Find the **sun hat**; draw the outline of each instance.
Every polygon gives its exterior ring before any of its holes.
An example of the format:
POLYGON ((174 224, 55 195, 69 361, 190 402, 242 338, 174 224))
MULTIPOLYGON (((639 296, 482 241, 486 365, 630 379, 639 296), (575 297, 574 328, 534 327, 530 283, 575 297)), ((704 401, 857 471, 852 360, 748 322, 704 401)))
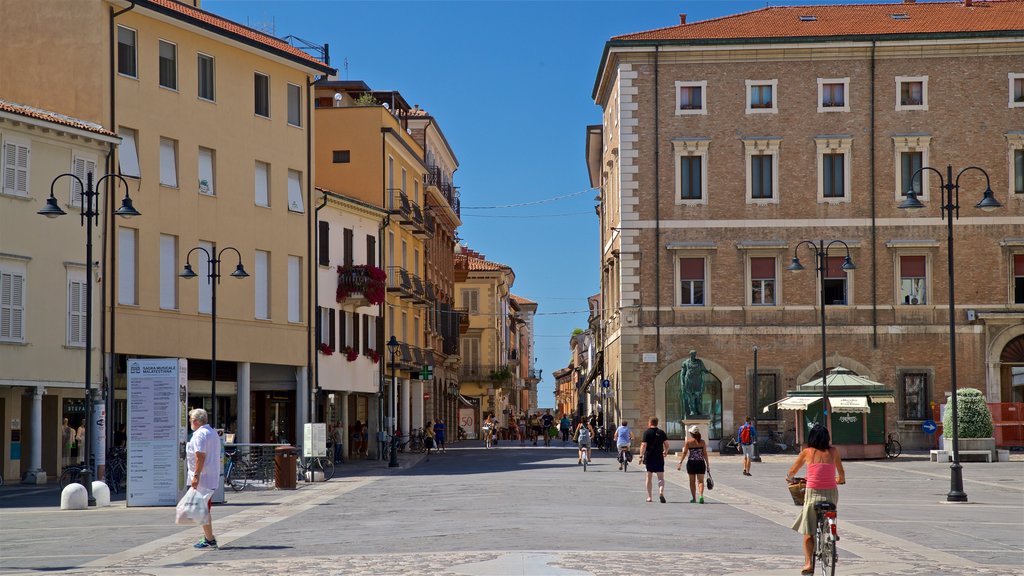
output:
POLYGON ((690 434, 694 434, 699 433, 699 429, 697 425, 691 425, 687 430, 690 434))

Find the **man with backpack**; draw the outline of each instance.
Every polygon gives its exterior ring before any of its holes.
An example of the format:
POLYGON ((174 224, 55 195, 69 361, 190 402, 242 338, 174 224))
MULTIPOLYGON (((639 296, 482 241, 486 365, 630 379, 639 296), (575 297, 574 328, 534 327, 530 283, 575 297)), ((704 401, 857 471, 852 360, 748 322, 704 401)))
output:
POLYGON ((754 443, 756 442, 757 436, 753 420, 751 417, 747 417, 745 423, 738 429, 736 441, 741 447, 743 454, 743 475, 747 476, 751 476, 750 469, 750 465, 754 455, 754 443))

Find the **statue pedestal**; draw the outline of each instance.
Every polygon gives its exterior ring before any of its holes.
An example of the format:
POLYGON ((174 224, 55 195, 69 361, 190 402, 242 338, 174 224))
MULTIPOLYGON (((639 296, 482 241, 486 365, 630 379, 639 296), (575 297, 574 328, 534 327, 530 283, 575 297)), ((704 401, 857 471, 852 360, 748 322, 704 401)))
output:
POLYGON ((710 416, 704 415, 699 415, 695 416, 689 416, 682 421, 685 439, 689 439, 690 435, 688 430, 690 426, 696 425, 700 431, 701 437, 706 443, 708 442, 710 423, 710 416))

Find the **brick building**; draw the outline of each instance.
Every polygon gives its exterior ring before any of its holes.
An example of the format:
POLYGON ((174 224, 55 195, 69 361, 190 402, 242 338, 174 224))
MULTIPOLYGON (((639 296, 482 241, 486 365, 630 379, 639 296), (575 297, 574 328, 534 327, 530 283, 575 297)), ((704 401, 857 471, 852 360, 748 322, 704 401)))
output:
POLYGON ((689 24, 682 14, 678 25, 611 38, 606 44, 592 95, 603 111, 603 124, 587 127, 587 158, 592 184, 600 188, 602 318, 600 336, 605 377, 611 380, 621 417, 638 421, 657 414, 672 438, 681 438, 680 411, 674 400, 680 364, 694 348, 709 370, 704 399, 712 439, 730 434, 744 417, 756 414, 760 427, 785 430, 794 426, 792 416, 765 407, 821 374, 820 306, 826 305, 827 369, 840 365, 893 389, 896 403, 885 408, 886 428, 901 431, 905 445, 924 446, 920 425, 948 395, 950 375, 946 222, 940 218, 941 192, 937 170, 983 167, 1002 209, 987 213, 974 208, 986 187, 986 177, 974 169, 959 177, 961 208, 954 226, 958 385, 983 389, 990 402, 1022 400, 1024 374, 1024 1, 965 2, 775 7, 689 24), (800 245, 802 240, 843 240, 828 251, 822 291, 814 267, 816 251, 800 245), (915 212, 897 208, 912 187, 926 207, 915 212), (808 268, 802 274, 785 270, 795 254, 808 268), (759 349, 758 378, 754 378, 753 346, 759 349), (857 269, 839 268, 848 254, 857 269))

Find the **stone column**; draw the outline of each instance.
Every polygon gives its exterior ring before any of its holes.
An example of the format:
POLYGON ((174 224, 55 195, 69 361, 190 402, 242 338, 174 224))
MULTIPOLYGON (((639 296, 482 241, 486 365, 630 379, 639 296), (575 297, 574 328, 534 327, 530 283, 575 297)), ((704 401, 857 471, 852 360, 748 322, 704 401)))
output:
POLYGON ((424 426, 424 382, 421 380, 413 380, 411 388, 411 396, 410 400, 411 406, 411 426, 410 430, 424 426))
POLYGON ((247 362, 239 362, 237 365, 237 375, 236 380, 237 392, 236 397, 237 408, 236 431, 235 443, 251 443, 251 397, 250 384, 251 364, 247 362))
POLYGON ((352 442, 349 432, 350 423, 349 414, 349 404, 350 392, 340 392, 340 404, 339 406, 340 418, 343 434, 343 458, 346 453, 350 455, 354 453, 352 442))
POLYGON ((47 478, 46 473, 41 466, 42 436, 42 397, 45 393, 45 388, 36 385, 32 392, 31 420, 28 424, 31 431, 31 443, 29 447, 29 458, 30 468, 24 479, 25 484, 45 484, 47 478))
POLYGON ((399 381, 400 389, 400 405, 399 409, 400 417, 400 428, 403 435, 407 437, 411 430, 410 426, 411 422, 411 412, 412 408, 410 400, 410 389, 412 382, 409 380, 404 379, 399 381))
POLYGON ((304 432, 304 425, 308 420, 310 398, 307 379, 308 367, 304 366, 300 366, 295 368, 296 388, 296 411, 295 434, 291 441, 292 445, 297 445, 302 443, 304 432))

